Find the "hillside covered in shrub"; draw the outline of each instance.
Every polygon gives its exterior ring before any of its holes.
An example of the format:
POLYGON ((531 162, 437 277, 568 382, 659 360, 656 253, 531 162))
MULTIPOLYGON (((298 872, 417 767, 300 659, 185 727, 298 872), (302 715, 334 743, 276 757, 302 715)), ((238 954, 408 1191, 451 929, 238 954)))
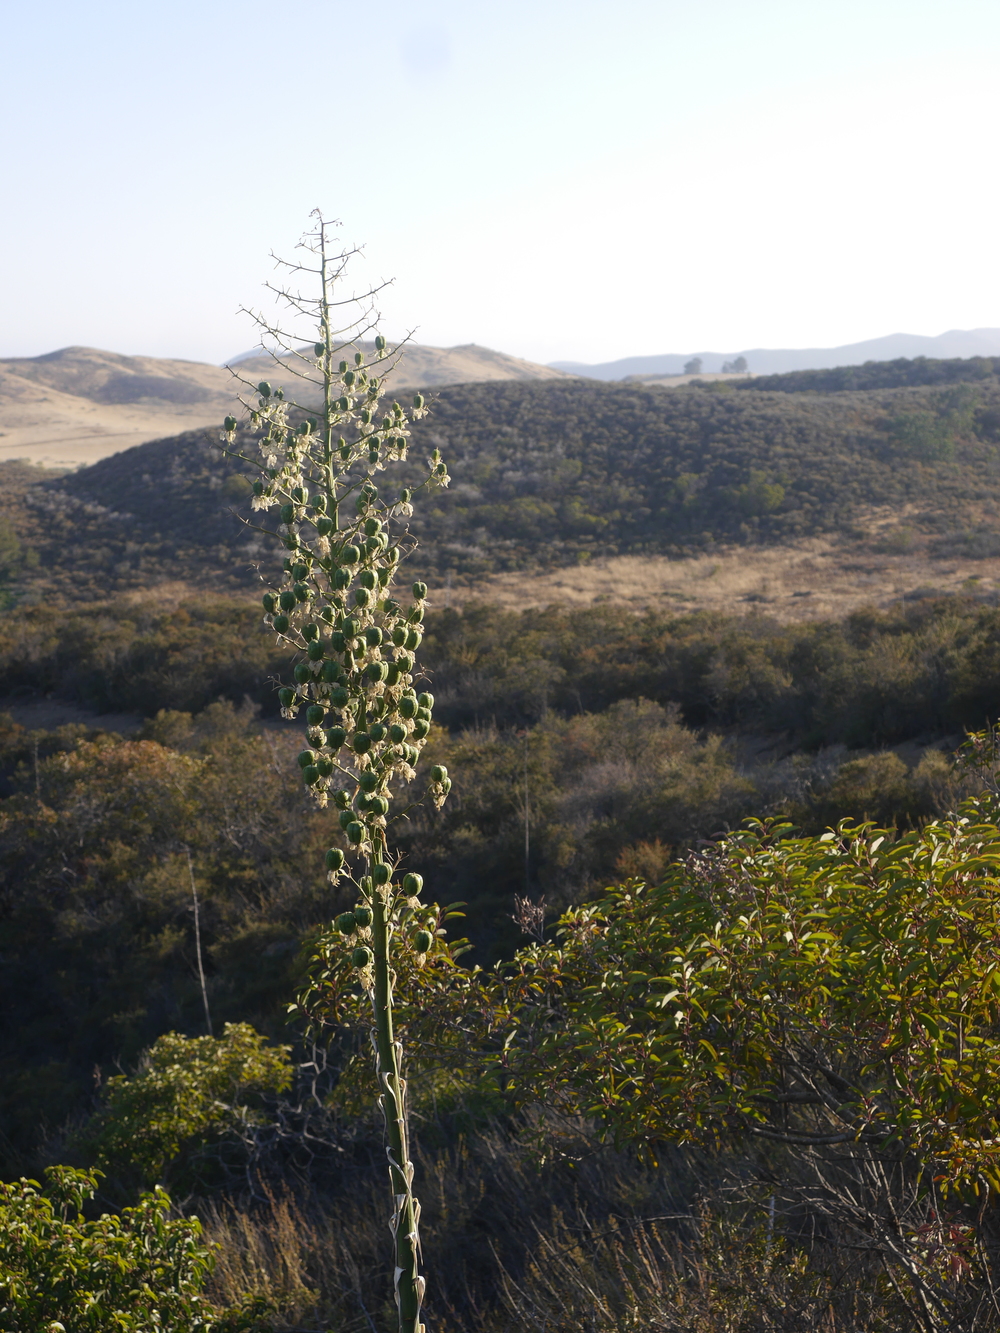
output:
MULTIPOLYGON (((414 572, 466 582, 498 571, 541 568, 621 554, 681 555, 729 544, 774 544, 823 533, 864 541, 871 512, 905 511, 908 528, 931 537, 937 551, 983 556, 1000 548, 1000 388, 993 374, 976 380, 888 387, 825 387, 823 392, 787 392, 791 384, 735 390, 726 384, 674 390, 576 380, 468 385, 439 391, 428 419, 416 425, 412 448, 414 460, 438 446, 449 460, 453 485, 416 511, 411 532, 419 542, 414 572)), ((254 586, 271 549, 249 520, 248 487, 239 465, 222 457, 212 433, 199 431, 139 446, 55 480, 20 463, 2 465, 0 572, 20 595, 90 599, 177 579, 220 591, 254 586)))

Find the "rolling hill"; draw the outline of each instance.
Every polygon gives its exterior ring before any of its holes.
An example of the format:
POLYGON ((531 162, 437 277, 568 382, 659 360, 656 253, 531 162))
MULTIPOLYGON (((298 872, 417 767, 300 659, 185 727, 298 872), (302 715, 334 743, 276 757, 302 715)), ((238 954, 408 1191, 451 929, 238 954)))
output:
POLYGON ((605 363, 589 364, 572 361, 556 361, 553 366, 574 375, 607 380, 620 380, 632 375, 680 374, 692 356, 701 356, 705 372, 719 372, 724 362, 745 356, 752 374, 778 374, 798 370, 810 370, 859 365, 869 361, 888 361, 903 358, 932 358, 939 359, 1000 356, 1000 328, 981 328, 972 330, 952 330, 934 337, 898 333, 878 338, 831 348, 787 349, 752 348, 726 353, 708 351, 628 357, 605 363))
MULTIPOLYGON (((820 539, 844 552, 897 553, 918 549, 952 563, 1000 557, 1000 382, 993 376, 973 384, 794 393, 719 385, 664 392, 655 388, 563 379, 464 385, 436 391, 431 415, 416 428, 414 455, 438 445, 449 459, 454 484, 417 509, 412 528, 421 545, 413 568, 457 590, 497 576, 516 580, 522 601, 532 601, 533 582, 554 571, 627 558, 643 560, 715 557, 726 550, 778 549, 820 539)), ((197 430, 123 451, 66 477, 52 478, 20 465, 6 465, 0 505, 14 535, 39 563, 19 566, 13 579, 21 593, 35 599, 61 596, 78 600, 181 580, 206 589, 231 590, 255 586, 254 562, 274 559, 272 545, 238 520, 248 483, 214 448, 213 432, 197 430)))
MULTIPOLYGON (((0 359, 0 460, 18 458, 48 466, 81 466, 145 441, 216 424, 233 408, 237 385, 228 369, 197 362, 117 354, 87 347, 69 347, 37 357, 0 359)), ((407 346, 393 381, 395 389, 506 379, 523 380, 563 378, 564 372, 473 345, 444 350, 415 344, 407 346)), ((236 370, 250 378, 275 374, 272 359, 262 355, 236 359, 236 370)))

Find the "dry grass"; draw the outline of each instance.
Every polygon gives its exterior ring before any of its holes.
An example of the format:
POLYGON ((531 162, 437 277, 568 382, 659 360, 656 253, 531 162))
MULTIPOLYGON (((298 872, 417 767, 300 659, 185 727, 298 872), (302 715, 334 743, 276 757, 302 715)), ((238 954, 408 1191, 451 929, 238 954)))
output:
POLYGON ((482 579, 471 587, 432 586, 431 605, 460 607, 471 600, 484 601, 515 610, 544 605, 585 606, 607 600, 623 600, 637 611, 652 608, 679 612, 711 611, 734 616, 759 612, 786 623, 843 617, 864 604, 883 608, 913 594, 969 592, 991 593, 1000 589, 1000 559, 935 558, 923 544, 897 554, 874 553, 869 545, 815 538, 787 546, 729 548, 712 555, 678 559, 656 556, 621 556, 541 573, 506 573, 482 579))
MULTIPOLYGON (((432 1323, 447 1333, 641 1333, 798 1333, 807 1328, 833 1333, 861 1328, 899 1333, 910 1326, 910 1317, 880 1273, 849 1254, 834 1251, 814 1256, 787 1246, 765 1223, 737 1211, 721 1216, 700 1208, 680 1230, 668 1219, 643 1222, 605 1216, 595 1223, 579 1205, 557 1208, 522 1232, 522 1253, 513 1257, 501 1234, 496 1245, 482 1236, 480 1262, 492 1292, 458 1290, 449 1267, 447 1238, 426 1227, 432 1323)), ((218 1262, 207 1294, 223 1308, 255 1297, 269 1312, 266 1325, 276 1333, 334 1330, 338 1333, 389 1333, 395 1323, 393 1306, 384 1294, 388 1281, 388 1242, 380 1198, 359 1199, 333 1217, 314 1205, 304 1210, 289 1196, 273 1197, 247 1211, 226 1203, 203 1210, 207 1238, 217 1245, 218 1262)))

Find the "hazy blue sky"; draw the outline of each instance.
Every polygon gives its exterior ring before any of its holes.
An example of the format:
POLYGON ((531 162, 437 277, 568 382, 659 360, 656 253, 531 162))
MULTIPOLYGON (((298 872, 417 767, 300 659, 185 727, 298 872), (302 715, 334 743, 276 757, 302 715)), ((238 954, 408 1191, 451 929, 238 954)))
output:
POLYGON ((419 341, 445 346, 472 341, 539 360, 592 359, 713 347, 832 345, 898 331, 935 334, 948 328, 1000 325, 996 144, 1000 109, 1000 7, 995 0, 658 0, 502 0, 385 0, 380 5, 314 0, 285 5, 254 0, 50 0, 0 0, 6 66, 0 94, 4 132, 0 355, 32 355, 76 342, 127 352, 221 361, 255 341, 236 306, 259 301, 270 249, 290 253, 314 206, 342 219, 345 237, 368 245, 360 277, 396 277, 383 306, 390 335, 415 326, 419 341))

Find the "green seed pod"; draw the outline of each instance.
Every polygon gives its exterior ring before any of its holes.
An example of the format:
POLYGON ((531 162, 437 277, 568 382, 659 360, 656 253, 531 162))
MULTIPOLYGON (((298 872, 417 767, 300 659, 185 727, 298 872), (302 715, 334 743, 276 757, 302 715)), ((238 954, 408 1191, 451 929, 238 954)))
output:
POLYGON ((284 634, 288 630, 289 624, 289 619, 287 615, 283 614, 278 614, 273 617, 272 624, 275 631, 280 634, 284 634))
POLYGON ((377 335, 375 339, 375 346, 377 351, 381 352, 385 350, 386 346, 386 341, 385 337, 381 335, 377 335))
POLYGON ((370 750, 372 744, 371 737, 367 732, 357 732, 353 738, 352 743, 352 747, 357 754, 362 755, 366 753, 370 750))
POLYGON ((384 567, 378 570, 378 583, 383 588, 388 586, 393 576, 393 570, 388 567, 384 567))
POLYGON ((311 506, 316 513, 321 514, 325 513, 327 509, 327 496, 322 493, 318 493, 312 497, 310 502, 311 506))
POLYGON ((325 855, 325 863, 327 870, 334 873, 338 872, 343 867, 345 859, 343 851, 338 848, 330 848, 325 855))
POLYGON ((359 775, 358 780, 358 784, 361 790, 366 793, 370 793, 374 792, 378 785, 378 776, 370 770, 366 770, 359 775))
POLYGON ((360 970, 370 966, 373 960, 373 955, 370 949, 364 946, 359 946, 352 951, 351 959, 353 966, 360 970))
POLYGON ((277 600, 274 594, 270 593, 265 593, 262 598, 262 603, 266 612, 270 614, 275 611, 277 604, 277 600))
POLYGON ((319 626, 313 622, 309 622, 302 627, 302 633, 304 638, 308 641, 312 641, 318 639, 319 633, 319 626))
POLYGON ((333 793, 332 798, 338 809, 342 811, 346 810, 350 803, 350 794, 347 790, 339 789, 333 793))
POLYGON ((433 709, 434 701, 433 695, 427 692, 424 692, 418 695, 418 703, 419 707, 431 710, 433 709))
POLYGON ((423 719, 417 719, 413 724, 413 729, 412 734, 416 740, 421 740, 425 738, 429 732, 430 728, 430 723, 423 719))
POLYGON ((377 583, 377 575, 371 570, 366 569, 361 572, 359 576, 359 582, 363 588, 370 590, 374 589, 377 583))
POLYGON ((401 744, 405 741, 408 734, 406 728, 399 724, 392 724, 389 729, 389 739, 394 744, 401 744))
POLYGON ((354 600, 357 606, 363 608, 368 606, 372 599, 370 591, 363 587, 358 587, 354 593, 354 600))
POLYGON ((353 386, 356 377, 354 371, 348 370, 343 375, 343 380, 346 386, 349 387, 353 386))
POLYGON ((331 649, 335 652, 343 652, 346 647, 346 642, 344 634, 341 630, 335 630, 331 636, 330 643, 331 649))
POLYGON ((261 480, 257 480, 252 483, 251 489, 254 495, 259 497, 263 495, 265 489, 264 484, 261 480))
POLYGON ((313 596, 312 591, 305 583, 295 583, 293 590, 295 597, 299 602, 306 602, 313 596))
POLYGON ((392 641, 395 646, 400 647, 404 647, 408 631, 402 626, 396 626, 392 633, 392 641))
POLYGON ((332 761, 328 758, 324 757, 317 758, 316 766, 322 778, 327 778, 332 775, 334 766, 332 761))
POLYGON ((296 696, 295 691, 288 687, 283 687, 278 690, 278 695, 280 706, 284 709, 291 708, 295 700, 296 696))
POLYGON ((372 877, 375 884, 382 887, 390 881, 392 870, 391 866, 383 862, 379 862, 374 865, 372 869, 372 877))
POLYGON ((307 684, 314 678, 308 664, 301 662, 296 664, 293 670, 293 674, 296 680, 300 684, 307 684))
POLYGON ((349 568, 338 567, 333 571, 332 582, 334 589, 339 591, 348 587, 352 578, 352 574, 349 568))
POLYGON ((421 929, 416 932, 413 938, 414 949, 419 953, 425 953, 429 952, 433 944, 433 938, 432 933, 425 929, 421 929))
POLYGON ((424 407, 424 397, 420 393, 413 396, 413 405, 415 409, 420 410, 424 407))
POLYGON ((370 813, 375 816, 384 816, 388 813, 389 803, 387 799, 379 796, 372 796, 367 798, 367 808, 370 813))
POLYGON ((311 749, 306 749, 297 756, 297 763, 300 768, 305 768, 315 762, 316 757, 315 752, 311 749))
POLYGON ((333 683, 338 681, 341 669, 339 664, 329 659, 324 662, 322 670, 320 674, 320 679, 325 683, 333 683))
POLYGON ((406 649, 412 651, 417 649, 420 645, 422 641, 422 633, 415 629, 411 629, 406 633, 405 644, 406 649))
POLYGON ((407 620, 412 624, 420 624, 424 618, 424 609, 422 605, 413 605, 409 610, 407 614, 407 620))
POLYGON ((426 598, 427 592, 427 587, 425 583, 418 581, 413 583, 412 588, 412 593, 415 600, 420 601, 426 598))
POLYGON ((412 695, 405 695, 399 700, 398 710, 403 717, 407 719, 412 719, 416 716, 419 706, 416 698, 412 695))
POLYGON ((414 658, 412 654, 407 652, 400 652, 397 657, 397 666, 401 672, 412 672, 414 665, 414 658))
POLYGON ((383 633, 381 629, 375 626, 371 626, 365 632, 365 640, 369 647, 376 647, 381 645, 383 641, 383 633))
POLYGON ((387 663, 380 661, 370 662, 365 668, 365 676, 374 683, 379 683, 385 680, 387 672, 387 663))
POLYGON ((359 882, 360 891, 367 896, 371 895, 373 888, 373 882, 370 876, 363 876, 359 882))
POLYGON ((373 917, 372 909, 365 904, 360 904, 354 908, 354 916, 359 928, 364 929, 370 927, 373 917))
POLYGON ((356 638, 360 631, 360 623, 355 617, 347 617, 343 623, 343 632, 346 641, 356 638))
POLYGON ((295 506, 291 504, 287 503, 280 507, 280 518, 282 523, 287 525, 292 524, 295 520, 295 506))
POLYGON ((340 554, 340 559, 344 565, 350 565, 357 564, 361 557, 361 550, 356 546, 351 544, 344 547, 340 554))
POLYGON ((394 565, 398 563, 401 557, 399 549, 395 547, 392 547, 386 550, 386 558, 390 564, 394 565))
POLYGON ((263 381, 258 384, 258 391, 261 396, 266 398, 271 396, 272 390, 270 383, 263 381))
POLYGON ((306 715, 307 725, 311 727, 321 726, 325 718, 326 710, 323 705, 313 704, 308 707, 306 715))
POLYGON ((424 721, 429 723, 431 719, 431 711, 423 707, 418 707, 416 718, 419 720, 424 721))
POLYGON ((339 373, 342 375, 348 368, 348 363, 345 359, 339 362, 339 373))
POLYGON ((357 927, 355 915, 353 911, 345 911, 337 916, 335 923, 337 929, 343 936, 348 936, 354 933, 357 927))
POLYGON ((281 609, 286 612, 293 610, 297 604, 297 600, 293 591, 286 589, 280 593, 279 602, 281 609))
POLYGON ((235 431, 238 423, 235 417, 227 416, 224 421, 224 428, 227 433, 235 431))
POLYGON ((292 564, 290 570, 293 581, 300 582, 307 578, 309 571, 309 566, 301 561, 292 564))
POLYGON ((346 739, 346 730, 342 727, 338 726, 330 728, 326 732, 326 743, 329 748, 336 750, 342 747, 346 739))
POLYGON ((387 670, 386 683, 390 686, 394 686, 398 683, 401 674, 398 666, 394 663, 390 663, 387 670))
POLYGON ((365 834, 365 828, 360 822, 351 822, 346 829, 347 836, 352 844, 357 845, 363 841, 365 834))
POLYGON ((310 661, 322 661, 325 649, 322 641, 314 640, 308 644, 307 655, 310 661))
POLYGON ((308 499, 308 491, 304 488, 299 486, 292 489, 290 493, 293 502, 297 505, 305 505, 308 499))
POLYGON ((348 412, 350 405, 350 401, 345 395, 336 400, 335 407, 342 412, 348 412))
POLYGON ((452 788, 452 780, 446 777, 440 785, 446 796, 452 788))
POLYGON ((356 352, 354 357, 355 365, 359 367, 363 365, 364 361, 364 355, 360 352, 356 352))
POLYGON ((379 519, 375 517, 369 517, 364 524, 364 530, 367 536, 375 536, 381 533, 383 525, 379 519))
POLYGON ((316 343, 314 346, 314 355, 318 358, 323 356, 325 352, 325 345, 322 343, 316 343))
POLYGON ((355 819, 355 815, 353 810, 349 808, 347 809, 342 809, 338 817, 340 826, 345 832, 348 827, 355 819))
POLYGON ((317 531, 320 537, 327 537, 330 533, 334 531, 334 524, 332 519, 325 516, 317 517, 316 524, 317 531))
POLYGON ((377 743, 382 741, 385 737, 387 733, 387 728, 381 723, 377 722, 370 725, 369 732, 373 742, 377 743))
POLYGON ((349 701, 350 697, 348 689, 341 685, 331 690, 330 695, 331 704, 335 707, 340 708, 346 707, 349 701))
POLYGON ((430 777, 436 783, 442 783, 448 778, 447 768, 442 765, 436 765, 431 768, 430 777))
POLYGON ((420 874, 413 872, 409 872, 404 877, 402 883, 403 892, 410 896, 414 896, 419 895, 423 887, 423 880, 420 874))
POLYGON ((311 765, 303 771, 304 779, 307 785, 315 785, 321 775, 318 765, 311 765))

